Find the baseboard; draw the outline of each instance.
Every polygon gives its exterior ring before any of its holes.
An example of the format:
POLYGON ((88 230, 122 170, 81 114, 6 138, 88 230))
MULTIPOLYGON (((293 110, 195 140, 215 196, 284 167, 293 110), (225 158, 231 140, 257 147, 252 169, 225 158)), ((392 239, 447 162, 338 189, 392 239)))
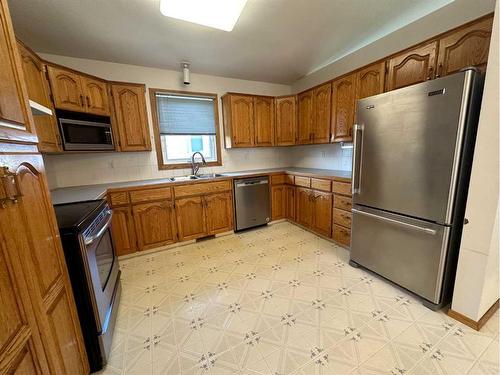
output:
POLYGON ((487 311, 478 321, 475 321, 462 314, 455 311, 451 309, 448 310, 448 316, 478 331, 479 331, 494 313, 498 310, 499 306, 499 300, 497 300, 487 311))

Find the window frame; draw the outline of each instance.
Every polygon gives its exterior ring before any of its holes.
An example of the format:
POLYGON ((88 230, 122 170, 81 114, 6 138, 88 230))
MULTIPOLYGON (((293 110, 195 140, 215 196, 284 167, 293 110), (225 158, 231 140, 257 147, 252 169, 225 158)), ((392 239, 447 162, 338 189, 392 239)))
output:
POLYGON ((176 90, 153 88, 149 88, 151 111, 153 123, 153 132, 158 165, 158 170, 181 169, 191 168, 191 163, 186 163, 164 164, 163 152, 161 144, 161 140, 156 94, 172 94, 189 97, 205 97, 213 99, 214 111, 215 137, 216 144, 215 145, 217 156, 217 160, 207 162, 206 166, 222 166, 221 144, 220 137, 219 111, 218 104, 218 95, 214 93, 208 93, 176 90))

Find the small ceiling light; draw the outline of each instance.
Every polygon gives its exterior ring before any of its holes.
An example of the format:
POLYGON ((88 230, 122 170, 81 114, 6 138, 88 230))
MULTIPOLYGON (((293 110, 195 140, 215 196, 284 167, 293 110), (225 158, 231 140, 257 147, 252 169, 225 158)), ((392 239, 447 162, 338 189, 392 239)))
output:
POLYGON ((184 85, 189 85, 190 83, 190 72, 189 68, 190 64, 186 62, 182 62, 181 65, 183 73, 183 81, 184 85))
POLYGON ((226 31, 232 31, 247 1, 248 0, 161 0, 160 5, 160 11, 165 16, 183 20, 226 31))

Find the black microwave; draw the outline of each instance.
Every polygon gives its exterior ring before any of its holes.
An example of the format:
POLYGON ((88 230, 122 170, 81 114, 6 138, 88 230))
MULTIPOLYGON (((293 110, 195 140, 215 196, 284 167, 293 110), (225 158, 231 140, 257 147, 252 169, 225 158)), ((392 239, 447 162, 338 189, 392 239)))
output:
POLYGON ((95 116, 66 112, 58 114, 58 122, 61 135, 63 149, 69 151, 113 151, 115 148, 110 118, 103 116, 95 116))

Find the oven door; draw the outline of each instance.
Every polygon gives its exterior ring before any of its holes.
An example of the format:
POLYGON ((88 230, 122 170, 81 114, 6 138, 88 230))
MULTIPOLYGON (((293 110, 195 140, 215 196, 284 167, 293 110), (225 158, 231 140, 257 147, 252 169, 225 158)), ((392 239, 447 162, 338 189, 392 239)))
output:
POLYGON ((95 314, 98 333, 101 334, 109 322, 115 286, 118 280, 119 270, 118 262, 114 250, 111 234, 111 227, 112 211, 108 209, 107 214, 100 224, 96 227, 91 235, 85 239, 81 237, 84 259, 87 259, 87 281, 95 314))
POLYGON ((106 122, 99 122, 75 120, 76 119, 59 118, 59 124, 61 132, 63 145, 64 150, 86 151, 99 150, 115 150, 114 146, 111 125, 106 122))

